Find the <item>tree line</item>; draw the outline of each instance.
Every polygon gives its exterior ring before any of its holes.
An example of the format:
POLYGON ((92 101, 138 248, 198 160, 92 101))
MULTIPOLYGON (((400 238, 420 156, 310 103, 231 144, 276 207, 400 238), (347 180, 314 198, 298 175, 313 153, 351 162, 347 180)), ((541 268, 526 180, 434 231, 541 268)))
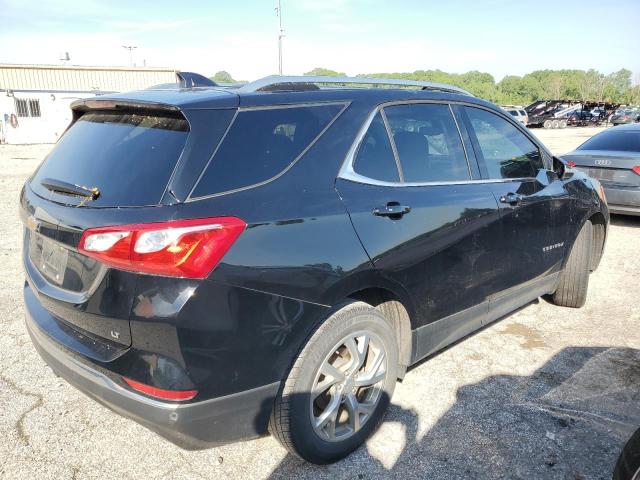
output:
MULTIPOLYGON (((522 76, 508 75, 498 82, 488 72, 470 71, 462 74, 450 73, 439 70, 419 70, 412 72, 374 73, 364 74, 359 76, 383 78, 392 78, 443 83, 458 86, 477 96, 499 104, 508 104, 527 105, 537 100, 563 99, 581 101, 607 102, 619 104, 636 105, 640 104, 640 85, 632 85, 632 72, 625 68, 609 74, 604 74, 595 69, 583 70, 564 70, 538 70, 522 76)), ((315 76, 345 76, 344 72, 339 72, 325 68, 316 68, 304 74, 315 76)), ((216 73, 213 79, 223 83, 230 83, 234 81, 231 75, 224 71, 216 73)))

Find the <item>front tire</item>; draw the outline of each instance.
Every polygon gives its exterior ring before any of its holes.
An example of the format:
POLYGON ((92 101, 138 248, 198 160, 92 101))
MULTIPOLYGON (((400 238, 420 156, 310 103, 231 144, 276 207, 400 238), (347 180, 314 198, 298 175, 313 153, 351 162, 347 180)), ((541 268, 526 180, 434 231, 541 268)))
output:
POLYGON ((586 303, 591 263, 591 256, 593 241, 593 226, 591 221, 587 221, 580 231, 573 245, 564 269, 560 275, 560 280, 557 289, 552 295, 553 301, 556 305, 578 308, 582 307, 586 303))
POLYGON ((307 461, 317 464, 327 464, 343 458, 359 447, 378 426, 384 415, 395 387, 398 365, 398 353, 395 333, 390 324, 376 309, 362 302, 352 302, 336 311, 319 326, 297 357, 276 399, 269 426, 270 431, 289 452, 307 461))

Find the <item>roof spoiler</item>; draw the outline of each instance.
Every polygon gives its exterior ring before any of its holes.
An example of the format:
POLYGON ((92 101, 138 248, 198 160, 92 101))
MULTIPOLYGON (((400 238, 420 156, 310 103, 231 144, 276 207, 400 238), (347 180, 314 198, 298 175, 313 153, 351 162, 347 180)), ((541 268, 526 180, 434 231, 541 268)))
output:
POLYGON ((119 99, 103 99, 91 97, 84 99, 79 99, 73 102, 70 106, 73 112, 77 112, 82 113, 91 110, 107 110, 130 109, 154 110, 179 112, 180 110, 178 106, 156 102, 119 99))

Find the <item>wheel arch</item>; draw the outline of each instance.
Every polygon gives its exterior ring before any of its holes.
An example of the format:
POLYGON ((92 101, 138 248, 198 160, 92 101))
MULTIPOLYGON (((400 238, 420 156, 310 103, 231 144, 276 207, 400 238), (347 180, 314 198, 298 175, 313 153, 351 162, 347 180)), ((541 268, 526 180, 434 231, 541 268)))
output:
POLYGON ((584 215, 581 222, 577 223, 577 227, 572 228, 572 234, 569 240, 570 244, 562 264, 562 270, 566 267, 570 252, 578 237, 579 233, 587 222, 591 222, 593 229, 593 238, 590 262, 590 272, 596 271, 602 256, 608 229, 608 217, 600 210, 592 210, 584 215))
POLYGON ((370 305, 378 310, 391 324, 396 334, 399 356, 399 378, 403 377, 407 367, 411 364, 412 352, 412 325, 409 310, 402 301, 401 297, 389 289, 380 287, 369 287, 350 293, 347 298, 354 300, 361 301, 370 305))
POLYGON ((595 271, 599 266, 604 250, 604 246, 606 241, 607 229, 607 223, 604 216, 601 212, 597 212, 587 219, 592 222, 593 230, 593 238, 591 255, 590 268, 591 272, 595 271))

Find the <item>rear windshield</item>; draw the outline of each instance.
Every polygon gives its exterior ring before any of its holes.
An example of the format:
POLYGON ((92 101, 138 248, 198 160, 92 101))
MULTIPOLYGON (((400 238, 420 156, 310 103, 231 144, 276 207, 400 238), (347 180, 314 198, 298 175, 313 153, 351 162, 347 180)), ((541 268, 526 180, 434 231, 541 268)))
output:
POLYGON ((577 150, 598 150, 621 151, 640 152, 640 129, 633 130, 621 129, 617 129, 620 127, 614 127, 593 137, 581 145, 577 150))
POLYGON ((191 199, 236 190, 270 180, 281 173, 292 164, 344 108, 344 104, 321 105, 255 109, 240 111, 222 142, 218 150, 191 194, 191 199))
POLYGON ((51 179, 91 188, 99 188, 100 198, 87 202, 88 206, 141 206, 158 204, 185 144, 189 131, 188 123, 183 116, 172 115, 113 112, 91 112, 84 115, 65 133, 32 178, 31 186, 39 194, 56 201, 78 205, 78 198, 54 194, 40 185, 42 180, 51 179))

